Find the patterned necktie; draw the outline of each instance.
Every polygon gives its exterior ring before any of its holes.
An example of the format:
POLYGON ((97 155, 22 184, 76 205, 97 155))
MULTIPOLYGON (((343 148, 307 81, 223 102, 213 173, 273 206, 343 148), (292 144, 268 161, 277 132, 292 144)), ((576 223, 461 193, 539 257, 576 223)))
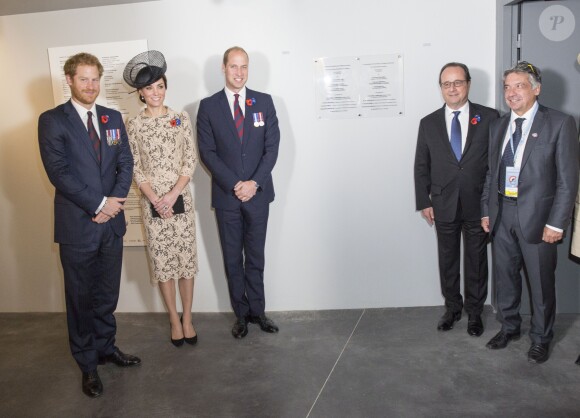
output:
POLYGON ((506 167, 513 167, 515 164, 514 157, 514 153, 517 149, 522 137, 522 125, 525 119, 525 118, 515 118, 516 127, 512 137, 513 143, 513 151, 512 149, 510 141, 508 141, 504 149, 500 166, 499 187, 500 192, 503 194, 505 193, 505 183, 506 167))
POLYGON ((238 134, 240 141, 242 140, 244 131, 244 116, 241 110, 241 108, 239 102, 239 94, 234 94, 235 99, 234 104, 234 118, 235 124, 238 134))
POLYGON ((458 162, 461 158, 462 150, 462 143, 461 126, 458 118, 461 111, 453 111, 454 115, 451 125, 450 144, 458 162))
POLYGON ((98 161, 100 162, 100 140, 96 130, 93 123, 92 116, 93 115, 91 111, 88 111, 87 114, 88 119, 87 120, 87 127, 88 133, 97 156, 98 161))
POLYGON ((502 159, 505 159, 507 166, 514 166, 514 159, 515 155, 514 154, 517 150, 517 149, 522 137, 522 125, 525 118, 515 118, 516 127, 512 137, 513 143, 513 152, 509 140, 505 147, 502 159))

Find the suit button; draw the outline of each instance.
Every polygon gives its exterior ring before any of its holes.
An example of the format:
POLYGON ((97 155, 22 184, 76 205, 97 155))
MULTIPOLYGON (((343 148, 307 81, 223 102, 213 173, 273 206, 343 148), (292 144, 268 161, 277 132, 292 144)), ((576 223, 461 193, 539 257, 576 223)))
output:
POLYGON ((246 154, 242 154, 242 157, 246 157, 246 154))

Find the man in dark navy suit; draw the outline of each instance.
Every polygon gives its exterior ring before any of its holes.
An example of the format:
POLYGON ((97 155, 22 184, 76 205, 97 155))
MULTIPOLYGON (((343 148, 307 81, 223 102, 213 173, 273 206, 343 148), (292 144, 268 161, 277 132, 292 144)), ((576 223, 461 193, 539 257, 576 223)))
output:
POLYGON ((453 328, 455 322, 460 320, 463 308, 468 315, 467 333, 478 338, 484 330, 481 317, 488 287, 487 235, 480 227, 480 200, 487 169, 489 124, 500 116, 496 110, 468 101, 471 79, 468 67, 462 63, 450 62, 440 70, 439 81, 445 105, 422 119, 420 123, 415 160, 415 177, 416 207, 431 226, 436 225, 441 288, 445 301, 446 310, 437 327, 439 331, 447 331, 453 328), (464 246, 464 283, 465 299, 460 292, 460 247, 462 234, 464 246))
POLYGON ((270 95, 251 90, 246 88, 249 58, 246 52, 240 47, 232 47, 224 53, 222 68, 225 75, 226 88, 201 101, 197 118, 197 129, 200 155, 203 162, 212 174, 212 205, 215 209, 231 302, 235 314, 237 318, 232 330, 234 338, 244 338, 248 332, 248 322, 257 323, 264 332, 278 332, 278 328, 271 319, 265 316, 265 301, 263 277, 265 261, 264 255, 269 206, 274 199, 274 191, 271 173, 277 160, 280 136, 275 108, 270 95))
POLYGON ((96 365, 111 362, 122 367, 140 364, 140 358, 123 353, 115 346, 116 324, 114 315, 119 295, 123 248, 122 238, 126 230, 123 207, 132 179, 133 161, 120 112, 94 104, 100 92, 100 80, 104 69, 96 57, 84 52, 69 58, 64 65, 64 72, 71 91, 71 100, 42 114, 39 119, 38 134, 41 157, 48 176, 55 189, 54 209, 55 227, 55 242, 59 243, 61 261, 64 274, 68 332, 71 351, 82 372, 82 390, 87 396, 96 397, 102 394, 103 388, 96 365))

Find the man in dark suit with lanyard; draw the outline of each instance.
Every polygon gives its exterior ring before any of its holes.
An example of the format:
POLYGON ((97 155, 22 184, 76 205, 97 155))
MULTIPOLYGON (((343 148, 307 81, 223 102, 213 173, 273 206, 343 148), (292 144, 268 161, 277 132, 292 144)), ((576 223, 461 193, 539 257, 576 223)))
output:
POLYGON ((132 179, 133 161, 120 112, 94 104, 100 92, 100 84, 103 68, 97 58, 87 53, 80 53, 69 58, 64 65, 64 72, 71 91, 71 100, 39 116, 38 134, 41 157, 48 176, 55 189, 54 209, 55 227, 55 242, 59 243, 60 256, 64 274, 68 332, 71 351, 82 372, 82 390, 87 396, 96 397, 102 394, 103 388, 96 365, 111 362, 121 367, 140 364, 139 358, 121 352, 115 345, 116 327, 114 313, 118 301, 123 251, 123 238, 126 228, 123 209, 132 179))
POLYGON ((415 179, 416 207, 429 224, 436 226, 441 287, 446 309, 436 328, 441 331, 447 331, 453 328, 455 322, 460 320, 463 307, 468 315, 467 333, 472 336, 480 336, 484 330, 481 316, 487 295, 488 272, 487 251, 487 235, 480 227, 481 214, 480 209, 481 194, 487 170, 488 132, 490 123, 498 118, 499 114, 496 110, 473 103, 468 100, 471 78, 467 65, 451 61, 440 70, 439 81, 445 105, 421 120, 419 130, 415 161, 415 179), (464 245, 464 279, 465 301, 460 292, 460 246, 462 233, 464 245))
POLYGON ((263 277, 265 261, 264 255, 269 206, 274 199, 274 191, 271 173, 277 160, 280 137, 277 116, 271 96, 246 88, 249 58, 246 52, 240 47, 233 47, 224 52, 222 70, 225 75, 226 88, 201 101, 197 118, 198 143, 201 159, 212 175, 212 205, 215 209, 231 302, 236 318, 232 333, 235 338, 244 338, 248 332, 248 322, 257 323, 263 331, 271 333, 278 332, 278 328, 272 320, 265 315, 265 299, 263 277))
POLYGON ((556 311, 555 272, 557 259, 557 245, 570 222, 578 187, 579 152, 577 130, 574 118, 539 104, 537 100, 541 90, 541 74, 537 67, 523 61, 503 73, 504 99, 511 111, 493 124, 490 131, 489 169, 482 199, 482 226, 485 231, 491 232, 498 315, 502 330, 487 343, 489 349, 504 349, 509 342, 520 338, 521 317, 519 313, 522 289, 521 269, 525 265, 530 287, 532 314, 530 336, 532 343, 528 353, 528 362, 543 363, 548 359, 556 311))

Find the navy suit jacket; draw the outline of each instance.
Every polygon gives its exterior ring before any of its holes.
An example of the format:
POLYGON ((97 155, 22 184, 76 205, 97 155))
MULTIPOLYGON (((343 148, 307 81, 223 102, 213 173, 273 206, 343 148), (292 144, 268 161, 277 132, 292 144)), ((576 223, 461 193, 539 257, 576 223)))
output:
POLYGON ((264 205, 274 200, 274 187, 271 173, 277 160, 280 138, 280 133, 275 108, 270 95, 246 89, 246 99, 255 99, 255 103, 250 106, 246 103, 244 115, 244 132, 242 141, 240 141, 226 94, 224 89, 201 101, 197 117, 198 146, 201 159, 212 175, 212 207, 222 209, 236 209, 242 205, 264 205), (233 189, 238 181, 254 180, 260 187, 255 196, 247 202, 243 203, 234 196, 233 189), (254 126, 254 113, 263 115, 264 126, 254 126))
MULTIPOLYGON (((519 223, 525 240, 530 243, 541 243, 544 227, 548 225, 564 230, 570 222, 578 187, 579 175, 579 149, 577 129, 573 118, 561 112, 540 105, 534 119, 526 142, 520 170, 517 205, 519 223)), ((503 144, 512 113, 508 113, 492 124, 490 134, 489 169, 482 197, 482 216, 490 216, 490 231, 494 231, 499 212, 498 183, 503 144)))
MULTIPOLYGON (((100 165, 86 128, 78 113, 69 101, 40 115, 38 127, 38 135, 41 157, 49 179, 55 188, 54 210, 55 226, 55 242, 63 244, 84 244, 94 242, 99 225, 91 220, 105 196, 124 198, 128 193, 132 179, 133 160, 121 114, 117 111, 97 105, 96 109, 101 141, 101 162, 100 165), (110 129, 120 133, 120 140, 115 144, 107 140, 107 133, 110 129)), ((124 214, 122 210, 121 213, 108 221, 117 236, 123 236, 126 230, 124 214)))
POLYGON ((489 128, 491 123, 499 117, 499 113, 494 109, 469 102, 469 122, 465 145, 460 162, 457 160, 451 147, 445 119, 445 106, 426 116, 420 122, 414 167, 416 206, 417 210, 433 207, 435 219, 439 221, 452 222, 456 217, 458 205, 460 199, 463 216, 468 220, 476 221, 481 219, 480 205, 481 195, 487 172, 488 161, 489 128))

